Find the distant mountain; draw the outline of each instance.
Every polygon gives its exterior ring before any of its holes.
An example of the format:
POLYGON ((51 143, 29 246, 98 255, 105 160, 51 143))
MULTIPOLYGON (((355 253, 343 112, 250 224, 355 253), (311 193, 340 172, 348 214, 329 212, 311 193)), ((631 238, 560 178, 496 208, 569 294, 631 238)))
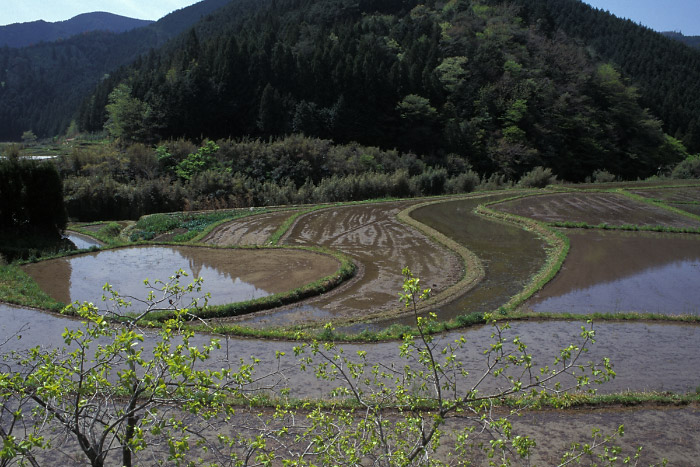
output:
POLYGON ((0 141, 19 140, 22 132, 30 129, 41 137, 51 136, 64 133, 80 104, 100 80, 108 79, 118 68, 159 47, 230 2, 232 0, 204 0, 198 3, 176 11, 147 26, 121 33, 98 31, 84 33, 56 42, 44 42, 31 46, 19 48, 0 47, 0 141))
POLYGON ((669 31, 661 33, 665 36, 684 43, 689 46, 696 48, 700 48, 700 36, 686 36, 678 32, 669 31))
POLYGON ((0 26, 0 46, 22 47, 43 42, 51 42, 84 33, 94 31, 105 31, 119 33, 128 31, 151 24, 153 21, 135 19, 104 12, 96 12, 82 14, 65 21, 53 22, 46 22, 42 20, 24 23, 17 23, 5 26, 0 26))

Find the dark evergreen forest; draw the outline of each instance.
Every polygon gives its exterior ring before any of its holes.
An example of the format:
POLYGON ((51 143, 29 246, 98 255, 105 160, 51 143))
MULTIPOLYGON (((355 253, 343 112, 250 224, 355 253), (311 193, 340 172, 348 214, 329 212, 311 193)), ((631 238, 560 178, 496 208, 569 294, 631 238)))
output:
POLYGON ((108 80, 111 72, 153 49, 160 47, 204 17, 229 2, 229 0, 206 0, 200 3, 173 13, 146 27, 119 34, 102 31, 87 33, 56 42, 45 42, 22 48, 0 47, 0 141, 18 141, 24 131, 31 130, 40 137, 50 137, 65 133, 82 101, 91 94, 101 80, 108 80))
MULTIPOLYGON (((76 111, 79 89, 70 101, 50 95, 34 98, 48 81, 28 81, 3 75, 0 80, 9 83, 0 90, 0 118, 6 118, 5 137, 16 137, 30 128, 43 135, 63 132, 73 116, 80 131, 101 131, 104 127, 124 144, 139 142, 150 144, 180 138, 194 140, 249 137, 269 139, 297 133, 345 144, 352 142, 415 154, 429 166, 445 166, 456 159, 483 175, 498 173, 514 180, 538 166, 549 167, 561 179, 580 181, 601 169, 626 179, 646 177, 666 170, 700 148, 700 52, 649 30, 594 9, 577 0, 343 0, 264 0, 230 2, 161 48, 142 55, 133 63, 108 74, 76 111), (26 107, 7 99, 19 85, 31 88, 26 107), (22 113, 18 118, 6 117, 12 111, 22 113)), ((16 69, 30 49, 0 52, 0 70, 16 69)), ((124 62, 139 48, 132 48, 116 60, 109 66, 124 62)), ((46 48, 55 52, 58 63, 70 51, 46 48)), ((129 42, 147 44, 128 33, 129 42)))

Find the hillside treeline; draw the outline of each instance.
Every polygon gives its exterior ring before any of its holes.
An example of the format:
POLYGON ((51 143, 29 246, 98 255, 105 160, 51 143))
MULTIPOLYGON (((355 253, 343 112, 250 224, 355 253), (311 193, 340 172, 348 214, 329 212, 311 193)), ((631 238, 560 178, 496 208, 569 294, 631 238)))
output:
POLYGON ((682 142, 663 133, 663 124, 642 106, 638 92, 613 64, 598 61, 579 43, 557 28, 530 26, 537 16, 510 4, 471 0, 428 1, 419 5, 417 1, 281 0, 262 4, 256 14, 227 17, 223 8, 207 25, 209 33, 202 38, 195 28, 180 39, 180 47, 152 54, 121 74, 120 83, 104 83, 82 109, 78 123, 85 130, 100 130, 104 124, 121 140, 153 142, 171 138, 271 137, 299 133, 343 143, 353 142, 419 154, 431 165, 443 165, 447 155, 457 155, 481 174, 499 173, 514 179, 538 166, 550 167, 561 179, 580 181, 601 169, 627 179, 647 177, 682 160, 686 154, 682 142))
MULTIPOLYGON (((70 217, 77 220, 136 219, 145 214, 173 211, 361 200, 386 197, 405 197, 470 192, 479 185, 497 188, 507 183, 503 177, 495 176, 483 180, 457 156, 447 157, 447 166, 437 167, 428 166, 413 154, 362 146, 355 144, 339 146, 330 141, 299 136, 293 136, 270 142, 255 140, 231 140, 207 141, 201 146, 182 140, 167 141, 154 149, 138 143, 121 150, 113 145, 97 145, 74 149, 70 155, 60 157, 55 163, 63 179, 66 208, 70 217)), ((544 183, 551 181, 551 172, 539 178, 544 183)))

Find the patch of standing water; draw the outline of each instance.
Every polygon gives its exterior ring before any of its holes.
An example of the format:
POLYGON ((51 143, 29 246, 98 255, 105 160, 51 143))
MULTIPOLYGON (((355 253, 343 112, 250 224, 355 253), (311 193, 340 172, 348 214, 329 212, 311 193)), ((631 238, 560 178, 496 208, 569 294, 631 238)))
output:
POLYGON ((601 313, 632 312, 666 314, 700 314, 700 237, 693 235, 636 233, 592 231, 565 231, 571 241, 570 253, 558 275, 527 303, 526 307, 536 312, 601 313))
POLYGON ((77 249, 88 249, 94 246, 98 247, 102 245, 100 241, 90 237, 72 232, 67 232, 65 236, 70 241, 75 245, 77 249))
POLYGON ((266 296, 269 292, 245 280, 245 271, 235 267, 237 251, 233 250, 216 250, 175 247, 154 246, 117 249, 42 262, 26 266, 25 271, 36 280, 41 288, 55 299, 65 303, 76 301, 90 301, 97 304, 102 301, 102 288, 107 282, 123 296, 131 296, 142 299, 148 294, 143 282, 147 278, 153 282, 157 279, 166 280, 181 268, 190 275, 180 279, 181 284, 186 285, 195 277, 202 277, 204 281, 203 291, 195 296, 201 296, 208 291, 211 295, 210 304, 222 304, 244 301, 266 296))

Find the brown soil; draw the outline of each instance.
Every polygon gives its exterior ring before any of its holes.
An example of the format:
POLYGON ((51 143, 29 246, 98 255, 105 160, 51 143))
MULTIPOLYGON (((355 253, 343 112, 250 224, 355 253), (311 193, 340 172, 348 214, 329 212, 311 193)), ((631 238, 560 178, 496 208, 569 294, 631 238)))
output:
POLYGON ((275 232, 286 219, 293 214, 293 211, 281 211, 242 218, 220 225, 202 239, 202 243, 208 243, 218 245, 235 245, 239 246, 250 245, 262 245, 266 244, 271 234, 275 232))
POLYGON ((548 222, 583 222, 594 225, 605 223, 611 225, 656 225, 680 228, 700 228, 700 222, 669 211, 662 208, 644 204, 614 193, 558 193, 526 197, 492 206, 496 209, 513 214, 548 222))
MULTIPOLYGON (((607 447, 619 447, 619 458, 636 455, 638 447, 643 447, 637 465, 661 465, 665 459, 671 467, 697 467, 697 454, 700 450, 700 407, 695 404, 687 406, 646 406, 633 408, 615 407, 596 409, 527 411, 508 417, 512 424, 512 436, 529 436, 536 444, 529 459, 521 459, 514 453, 510 456, 515 466, 543 465, 559 465, 564 453, 571 449, 571 443, 593 443, 592 430, 599 430, 601 436, 612 435, 624 424, 624 436, 615 438, 608 444, 581 458, 572 465, 601 465, 601 460, 595 456, 607 447)), ((171 408, 163 408, 164 413, 186 420, 189 431, 200 434, 215 446, 218 434, 254 440, 260 433, 287 427, 286 435, 276 431, 266 444, 267 449, 275 449, 279 459, 271 465, 282 465, 281 459, 292 460, 307 447, 307 443, 314 434, 308 432, 306 417, 309 411, 300 410, 283 418, 277 418, 271 409, 241 407, 228 419, 212 419, 205 422, 171 408)), ((496 436, 488 430, 481 430, 475 419, 465 416, 449 416, 442 426, 441 446, 431 457, 450 463, 457 459, 448 457, 450 452, 454 453, 456 438, 470 428, 476 428, 467 441, 473 446, 483 443, 487 446, 496 436)), ((56 424, 54 433, 45 433, 52 441, 52 449, 35 453, 41 465, 79 465, 84 458, 76 442, 70 437, 66 438, 56 424)), ((136 454, 135 461, 141 466, 166 459, 170 453, 166 440, 147 435, 149 445, 147 449, 136 454)), ((222 457, 216 457, 217 449, 204 450, 196 443, 191 443, 191 450, 183 460, 218 464, 222 457)), ((479 447, 473 447, 459 457, 460 461, 469 461, 469 465, 488 465, 490 460, 479 447)), ((402 421, 396 413, 385 411, 382 418, 391 423, 385 428, 391 432, 393 424, 402 421)), ((117 450, 108 459, 108 465, 119 465, 121 452, 117 450)), ((237 444, 230 450, 244 456, 245 450, 237 444)), ((504 411, 497 409, 491 415, 495 417, 508 416, 504 411)), ((306 461, 319 461, 307 454, 306 461)), ((362 414, 355 414, 359 423, 362 414)), ((345 421, 338 426, 345 427, 345 421)))
POLYGON ((435 294, 446 289, 460 279, 462 266, 457 256, 419 232, 397 220, 396 215, 411 204, 410 202, 398 202, 329 208, 301 216, 281 241, 289 245, 319 246, 340 251, 350 256, 358 265, 358 273, 355 279, 339 291, 309 300, 301 307, 276 313, 277 317, 268 314, 260 325, 276 322, 282 324, 312 319, 365 319, 372 315, 379 315, 399 308, 398 297, 403 281, 401 270, 408 266, 416 276, 423 278, 425 287, 432 287, 435 294))
POLYGON ((700 186, 695 187, 661 188, 654 189, 636 190, 629 190, 633 193, 648 198, 661 200, 668 203, 679 202, 700 202, 700 186))
POLYGON ((700 216, 700 204, 672 204, 672 206, 676 208, 695 215, 700 216))

